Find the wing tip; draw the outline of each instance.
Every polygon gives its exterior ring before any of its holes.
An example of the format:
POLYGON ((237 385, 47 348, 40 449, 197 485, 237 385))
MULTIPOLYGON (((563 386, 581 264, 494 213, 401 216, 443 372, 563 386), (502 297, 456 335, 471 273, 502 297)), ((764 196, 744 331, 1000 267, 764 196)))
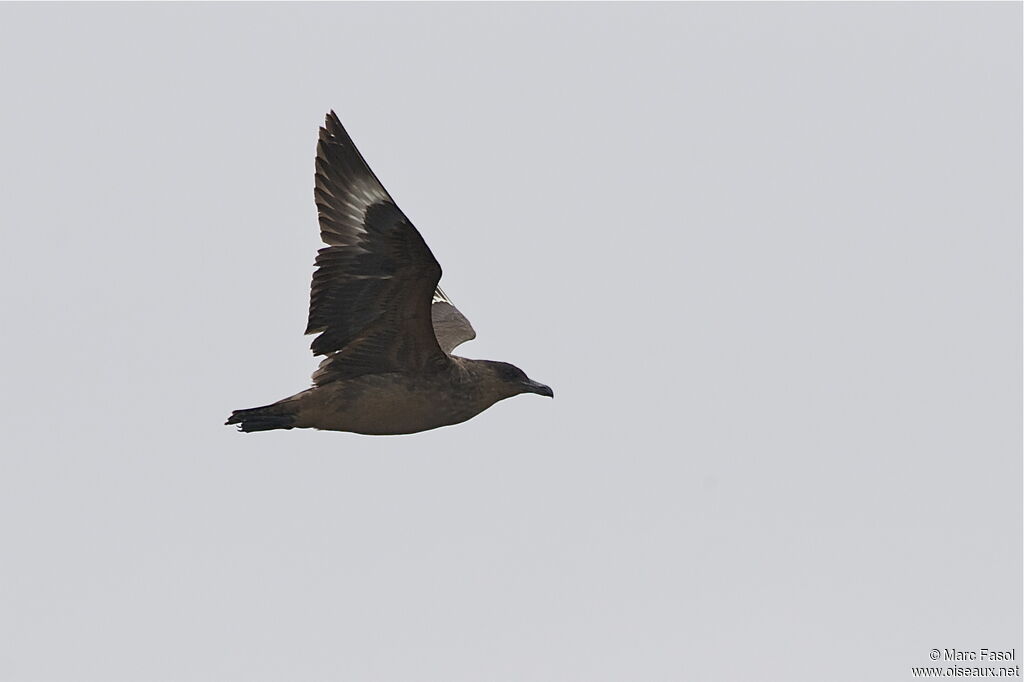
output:
POLYGON ((338 116, 332 108, 326 115, 324 125, 320 130, 332 136, 344 131, 344 128, 338 116))

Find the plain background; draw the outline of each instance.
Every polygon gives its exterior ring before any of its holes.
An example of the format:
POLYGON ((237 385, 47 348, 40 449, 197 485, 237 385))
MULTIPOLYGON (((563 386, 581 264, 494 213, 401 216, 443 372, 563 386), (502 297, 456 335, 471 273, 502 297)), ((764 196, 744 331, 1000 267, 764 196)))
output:
POLYGON ((0 679, 6 681, 696 681, 907 680, 936 647, 1021 648, 1021 4, 908 4, 404 5, 0 5, 0 296, 2 300, 0 519, 0 679), (302 334, 317 234, 311 182, 317 125, 335 108, 371 165, 446 268, 442 284, 480 333, 462 354, 510 361, 555 389, 555 401, 527 395, 501 403, 469 423, 412 436, 383 438, 305 431, 241 434, 221 424, 232 409, 267 403, 305 388, 315 363, 302 334))

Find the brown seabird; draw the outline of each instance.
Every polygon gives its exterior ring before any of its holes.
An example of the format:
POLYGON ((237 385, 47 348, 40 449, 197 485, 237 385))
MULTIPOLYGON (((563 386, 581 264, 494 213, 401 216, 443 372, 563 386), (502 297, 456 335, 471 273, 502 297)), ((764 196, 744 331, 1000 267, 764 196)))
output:
POLYGON ((321 239, 327 246, 319 250, 312 282, 307 334, 318 334, 311 346, 314 355, 326 356, 312 376, 313 387, 267 406, 233 411, 227 422, 246 432, 278 429, 311 428, 377 435, 412 433, 466 421, 501 400, 524 392, 553 397, 551 388, 529 379, 521 370, 509 363, 468 359, 450 355, 455 346, 476 337, 472 326, 437 285, 443 271, 418 231, 398 207, 359 153, 334 111, 329 112, 318 138, 314 195, 318 211, 321 239))

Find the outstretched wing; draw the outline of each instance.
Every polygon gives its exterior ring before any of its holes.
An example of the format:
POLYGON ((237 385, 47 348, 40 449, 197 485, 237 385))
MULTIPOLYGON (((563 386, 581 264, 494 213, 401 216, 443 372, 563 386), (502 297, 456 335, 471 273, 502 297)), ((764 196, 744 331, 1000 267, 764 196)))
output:
POLYGON ((467 341, 474 339, 476 335, 475 331, 467 319, 454 305, 444 292, 438 286, 434 293, 431 309, 433 328, 438 342, 443 351, 450 354, 455 347, 467 341))
POLYGON ((328 245, 318 252, 312 284, 307 334, 318 334, 311 345, 314 354, 327 356, 313 376, 317 385, 369 373, 420 371, 447 361, 433 330, 431 307, 441 273, 440 266, 417 230, 399 209, 364 160, 332 110, 321 130, 317 149, 315 194, 322 240, 328 245))

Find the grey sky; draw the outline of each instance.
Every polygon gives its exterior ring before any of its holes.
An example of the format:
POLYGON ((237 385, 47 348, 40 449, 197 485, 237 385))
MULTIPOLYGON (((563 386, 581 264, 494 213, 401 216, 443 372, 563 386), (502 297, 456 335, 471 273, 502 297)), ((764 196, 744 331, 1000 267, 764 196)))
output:
POLYGON ((234 4, 0 5, 0 277, 3 452, 0 458, 0 681, 676 681, 908 680, 933 647, 1021 649, 1021 4, 728 4, 234 4), (406 437, 375 438, 322 432, 237 433, 221 424, 231 409, 266 403, 304 388, 315 365, 303 333, 317 232, 311 180, 317 127, 331 107, 444 267, 442 285, 479 332, 462 355, 511 361, 556 390, 555 401, 516 397, 459 426, 406 437))

